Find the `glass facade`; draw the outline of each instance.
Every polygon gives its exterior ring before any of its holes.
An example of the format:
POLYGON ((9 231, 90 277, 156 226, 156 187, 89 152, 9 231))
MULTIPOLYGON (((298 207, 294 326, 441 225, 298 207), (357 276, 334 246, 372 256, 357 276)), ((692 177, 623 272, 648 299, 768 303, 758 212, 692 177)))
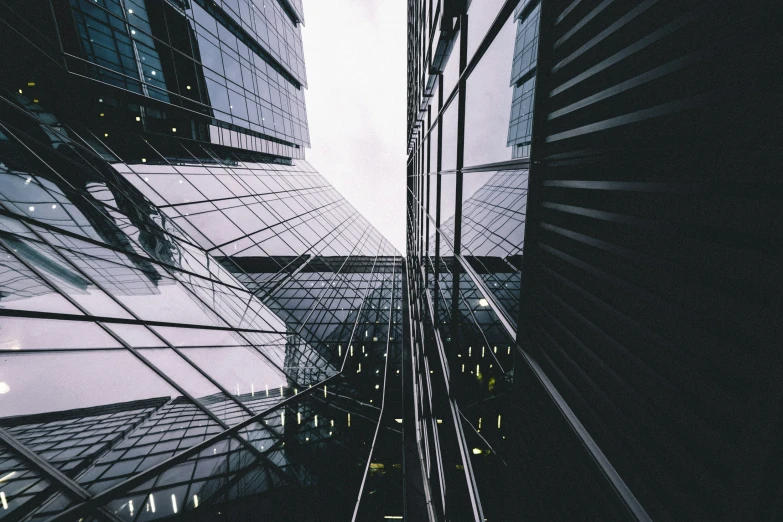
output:
POLYGON ((780 518, 779 481, 770 470, 779 468, 780 399, 765 392, 780 379, 779 351, 783 334, 776 316, 780 314, 780 233, 759 223, 782 222, 779 188, 767 169, 779 170, 778 124, 765 115, 782 102, 767 64, 781 55, 774 26, 760 2, 649 1, 585 2, 566 0, 408 0, 407 298, 418 447, 432 520, 750 520, 780 518))
POLYGON ((783 105, 773 64, 780 61, 779 28, 758 1, 408 0, 407 252, 403 258, 303 157, 309 140, 303 91, 307 86, 301 39, 303 0, 5 0, 0 6, 0 521, 315 520, 780 520, 781 356, 781 215, 779 119, 773 109, 783 105))
POLYGON ((451 520, 562 519, 623 519, 625 510, 606 478, 565 420, 517 343, 528 196, 530 150, 540 2, 506 3, 474 0, 462 15, 454 2, 410 2, 409 37, 422 46, 424 33, 435 38, 409 57, 423 78, 409 78, 413 99, 420 88, 422 104, 410 104, 411 141, 408 171, 408 287, 414 386, 419 397, 415 407, 420 452, 426 456, 424 470, 434 518, 451 520), (557 468, 557 487, 541 474, 557 468), (536 499, 519 496, 520 490, 536 491, 536 499), (553 428, 540 438, 542 426, 553 428))
POLYGON ((0 86, 0 520, 347 520, 403 516, 403 257, 302 156, 309 142, 303 92, 306 82, 301 39, 301 0, 247 1, 81 0, 4 3, 0 86), (30 28, 36 14, 41 22, 25 38, 9 27, 30 28))
POLYGON ((8 68, 24 74, 17 81, 24 87, 31 83, 30 95, 61 108, 59 116, 86 126, 115 151, 129 153, 122 139, 127 129, 162 137, 169 136, 243 149, 271 155, 303 159, 303 148, 310 145, 303 89, 307 86, 302 47, 301 27, 288 2, 239 0, 214 2, 199 0, 76 0, 66 3, 12 1, 3 6, 7 22, 26 28, 35 19, 41 20, 25 39, 9 38, 8 68), (70 99, 78 91, 80 103, 76 114, 67 114, 74 109, 70 99), (30 48, 41 52, 30 58, 30 48))

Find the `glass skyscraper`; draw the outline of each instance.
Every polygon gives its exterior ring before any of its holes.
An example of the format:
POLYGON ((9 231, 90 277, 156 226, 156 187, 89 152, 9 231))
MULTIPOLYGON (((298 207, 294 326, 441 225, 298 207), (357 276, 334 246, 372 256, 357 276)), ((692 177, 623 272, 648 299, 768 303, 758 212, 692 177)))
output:
POLYGON ((424 397, 415 407, 417 438, 433 520, 778 520, 781 516, 779 466, 781 349, 781 214, 779 125, 780 91, 770 65, 781 59, 780 32, 761 1, 408 0, 407 304, 416 391, 424 397))
POLYGON ((783 217, 780 184, 780 26, 758 0, 408 0, 407 252, 402 255, 304 159, 310 143, 304 93, 308 82, 302 46, 303 0, 5 0, 0 3, 0 521, 294 520, 298 521, 777 520, 783 516, 780 490, 783 347, 783 217))
POLYGON ((9 1, 0 6, 0 448, 0 520, 149 520, 178 517, 184 520, 348 520, 403 516, 402 349, 403 258, 303 157, 309 141, 303 90, 306 86, 300 27, 304 17, 300 0, 75 0, 71 2, 9 1))

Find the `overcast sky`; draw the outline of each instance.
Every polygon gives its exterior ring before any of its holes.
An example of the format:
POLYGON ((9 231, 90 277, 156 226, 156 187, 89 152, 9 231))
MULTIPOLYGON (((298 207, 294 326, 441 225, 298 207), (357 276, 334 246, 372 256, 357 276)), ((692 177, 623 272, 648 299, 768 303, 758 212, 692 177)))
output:
POLYGON ((306 98, 312 149, 306 150, 306 159, 332 183, 334 187, 388 239, 400 252, 404 252, 405 239, 406 89, 406 3, 402 0, 304 0, 305 25, 303 29, 304 52, 308 78, 306 98))

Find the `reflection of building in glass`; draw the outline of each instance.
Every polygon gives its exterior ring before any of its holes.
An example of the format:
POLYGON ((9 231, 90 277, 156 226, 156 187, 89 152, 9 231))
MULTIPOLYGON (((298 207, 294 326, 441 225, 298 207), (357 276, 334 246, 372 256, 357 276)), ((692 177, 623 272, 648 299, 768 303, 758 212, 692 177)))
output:
MULTIPOLYGON (((243 432, 263 453, 267 467, 258 466, 255 457, 234 440, 220 439, 221 429, 195 405, 181 398, 160 398, 88 408, 3 419, 2 426, 8 434, 67 475, 90 493, 101 493, 134 477, 137 472, 165 462, 195 443, 213 439, 220 441, 180 464, 163 467, 168 470, 145 489, 146 495, 126 494, 124 499, 111 502, 114 514, 125 520, 134 520, 142 512, 155 513, 157 518, 194 510, 200 505, 220 504, 228 500, 259 494, 291 480, 291 462, 283 443, 299 433, 306 433, 305 438, 323 435, 312 425, 314 417, 312 408, 300 408, 297 418, 288 418, 289 425, 298 428, 285 430, 284 415, 270 416, 243 432), (301 428, 302 411, 309 426, 301 428)), ((34 510, 37 518, 56 515, 63 506, 54 499, 40 505, 53 492, 38 488, 44 495, 36 501, 21 494, 22 485, 13 477, 26 477, 25 472, 20 471, 7 479, 4 489, 20 508, 17 513, 34 510)), ((199 402, 215 410, 227 407, 235 410, 224 397, 203 397, 199 402)), ((260 393, 240 396, 241 400, 259 403, 265 410, 277 401, 260 393)), ((323 430, 330 426, 330 419, 322 417, 323 430)), ((331 427, 332 434, 345 428, 342 422, 339 428, 331 427)), ((291 395, 293 391, 286 388, 283 393, 291 395)))
POLYGON ((514 18, 517 22, 517 30, 512 71, 511 84, 514 90, 508 137, 508 145, 514 147, 512 153, 513 158, 529 157, 530 151, 530 145, 532 133, 532 117, 536 61, 538 54, 538 34, 540 5, 536 2, 522 2, 514 13, 514 18))
MULTIPOLYGON (((464 258, 470 265, 471 269, 482 278, 486 286, 503 306, 509 317, 516 317, 518 313, 518 297, 521 276, 522 248, 524 237, 525 209, 527 194, 527 170, 510 170, 490 173, 488 178, 479 174, 474 175, 484 182, 462 205, 462 247, 465 251, 464 258)), ((441 230, 453 238, 455 220, 453 216, 443 223, 441 230)), ((435 244, 435 235, 430 237, 430 243, 435 244)))
POLYGON ((183 520, 246 519, 347 520, 404 516, 402 421, 403 260, 393 247, 303 158, 309 141, 303 91, 306 81, 301 42, 301 0, 203 2, 199 0, 112 0, 59 2, 14 0, 0 5, 0 211, 0 517, 4 520, 147 520, 178 517, 183 520))
POLYGON ((775 21, 756 2, 511 0, 409 0, 408 250, 405 260, 303 157, 309 141, 303 91, 307 84, 301 45, 302 0, 71 0, 10 0, 0 3, 0 408, 0 519, 5 520, 392 520, 774 520, 780 518, 779 453, 781 400, 780 191, 773 178, 779 169, 778 88, 770 63, 780 62, 775 21))
POLYGON ((783 222, 776 172, 780 171, 779 126, 780 91, 769 64, 780 60, 779 31, 760 2, 657 1, 589 2, 566 0, 408 0, 407 299, 413 369, 415 435, 433 520, 748 520, 781 518, 780 487, 780 393, 774 392, 781 377, 781 243, 778 223, 783 222))
MULTIPOLYGON (((302 87, 306 84, 298 25, 293 24, 278 1, 260 5, 244 0, 223 5, 198 0, 169 3, 163 0, 104 0, 99 2, 81 1, 71 3, 71 16, 64 9, 56 21, 67 53, 66 67, 70 70, 154 99, 207 116, 183 121, 179 133, 219 143, 221 130, 236 127, 233 138, 242 134, 263 140, 248 148, 269 153, 272 142, 283 146, 288 150, 296 149, 308 142, 302 87)), ((140 112, 143 124, 149 131, 167 133, 172 116, 143 108, 140 112)))

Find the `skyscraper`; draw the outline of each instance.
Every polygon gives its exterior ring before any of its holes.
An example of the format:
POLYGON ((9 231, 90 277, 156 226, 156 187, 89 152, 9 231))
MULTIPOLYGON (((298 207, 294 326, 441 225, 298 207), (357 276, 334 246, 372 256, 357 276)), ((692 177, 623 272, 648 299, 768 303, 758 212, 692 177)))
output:
POLYGON ((0 8, 0 519, 9 521, 142 520, 774 520, 783 516, 779 490, 783 306, 779 107, 780 28, 761 1, 408 0, 407 252, 404 258, 304 159, 309 140, 301 34, 302 0, 5 0, 0 8))
POLYGON ((413 353, 418 372, 412 377, 430 400, 415 410, 434 518, 454 520, 701 520, 777 519, 781 516, 779 468, 781 347, 781 197, 774 174, 780 166, 779 88, 769 65, 781 57, 780 33, 762 2, 507 0, 408 0, 408 291, 413 353))
POLYGON ((303 157, 309 141, 303 91, 306 85, 300 28, 303 17, 301 1, 81 0, 66 2, 3 2, 0 15, 0 332, 0 520, 146 520, 177 517, 187 520, 373 519, 403 515, 402 332, 403 258, 303 157))

